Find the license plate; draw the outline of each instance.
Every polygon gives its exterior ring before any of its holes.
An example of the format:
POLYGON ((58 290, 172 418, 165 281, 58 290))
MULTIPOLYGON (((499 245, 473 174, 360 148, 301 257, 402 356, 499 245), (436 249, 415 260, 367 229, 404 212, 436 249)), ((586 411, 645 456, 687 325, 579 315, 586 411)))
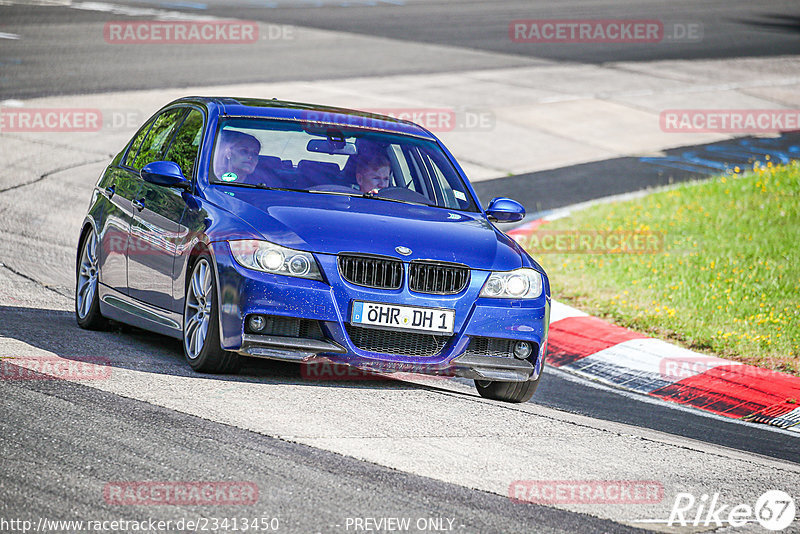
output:
POLYGON ((415 307, 380 303, 354 301, 352 310, 351 323, 403 329, 410 329, 445 334, 453 334, 454 324, 455 311, 451 309, 415 307))

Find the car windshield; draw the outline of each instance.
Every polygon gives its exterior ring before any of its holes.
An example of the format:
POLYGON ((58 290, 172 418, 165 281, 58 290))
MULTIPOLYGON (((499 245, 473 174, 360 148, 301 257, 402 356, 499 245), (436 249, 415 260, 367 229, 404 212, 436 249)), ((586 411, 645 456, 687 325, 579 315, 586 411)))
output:
POLYGON ((445 154, 435 142, 386 132, 311 123, 248 118, 230 118, 222 120, 216 139, 209 181, 218 184, 293 190, 316 194, 335 194, 427 205, 457 210, 478 211, 475 203, 465 184, 445 154))

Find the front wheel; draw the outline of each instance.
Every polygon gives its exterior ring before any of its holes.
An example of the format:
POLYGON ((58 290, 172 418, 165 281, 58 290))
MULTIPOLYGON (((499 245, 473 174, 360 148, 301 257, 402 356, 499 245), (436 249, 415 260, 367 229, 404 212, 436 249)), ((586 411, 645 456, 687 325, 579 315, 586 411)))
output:
POLYGON ((187 285, 184 310, 183 329, 183 347, 186 360, 194 371, 212 373, 236 373, 240 365, 239 354, 221 349, 220 342, 219 306, 216 297, 216 281, 210 256, 205 253, 200 255, 194 266, 187 285))
POLYGON ((476 380, 474 381, 478 392, 480 396, 489 399, 517 403, 526 402, 530 400, 538 387, 541 377, 541 373, 536 380, 521 382, 507 382, 476 380))

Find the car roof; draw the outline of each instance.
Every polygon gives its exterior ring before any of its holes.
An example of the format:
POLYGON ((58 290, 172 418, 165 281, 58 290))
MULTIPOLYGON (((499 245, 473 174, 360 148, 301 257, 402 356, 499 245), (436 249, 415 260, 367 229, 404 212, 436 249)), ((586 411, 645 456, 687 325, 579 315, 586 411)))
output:
POLYGON ((238 116, 259 117, 283 120, 290 120, 339 125, 343 127, 351 127, 385 131, 418 137, 436 141, 436 137, 424 128, 410 121, 379 114, 343 108, 269 99, 222 97, 185 97, 169 104, 186 103, 202 104, 211 111, 215 109, 220 116, 238 116))

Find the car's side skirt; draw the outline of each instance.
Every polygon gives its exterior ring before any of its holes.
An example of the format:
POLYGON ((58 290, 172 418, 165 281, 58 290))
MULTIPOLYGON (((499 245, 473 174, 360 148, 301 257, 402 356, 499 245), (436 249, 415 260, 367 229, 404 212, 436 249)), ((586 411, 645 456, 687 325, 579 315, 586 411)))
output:
POLYGON ((117 291, 100 283, 98 287, 100 300, 100 313, 105 317, 151 331, 179 339, 182 339, 182 318, 180 314, 149 305, 117 291))

